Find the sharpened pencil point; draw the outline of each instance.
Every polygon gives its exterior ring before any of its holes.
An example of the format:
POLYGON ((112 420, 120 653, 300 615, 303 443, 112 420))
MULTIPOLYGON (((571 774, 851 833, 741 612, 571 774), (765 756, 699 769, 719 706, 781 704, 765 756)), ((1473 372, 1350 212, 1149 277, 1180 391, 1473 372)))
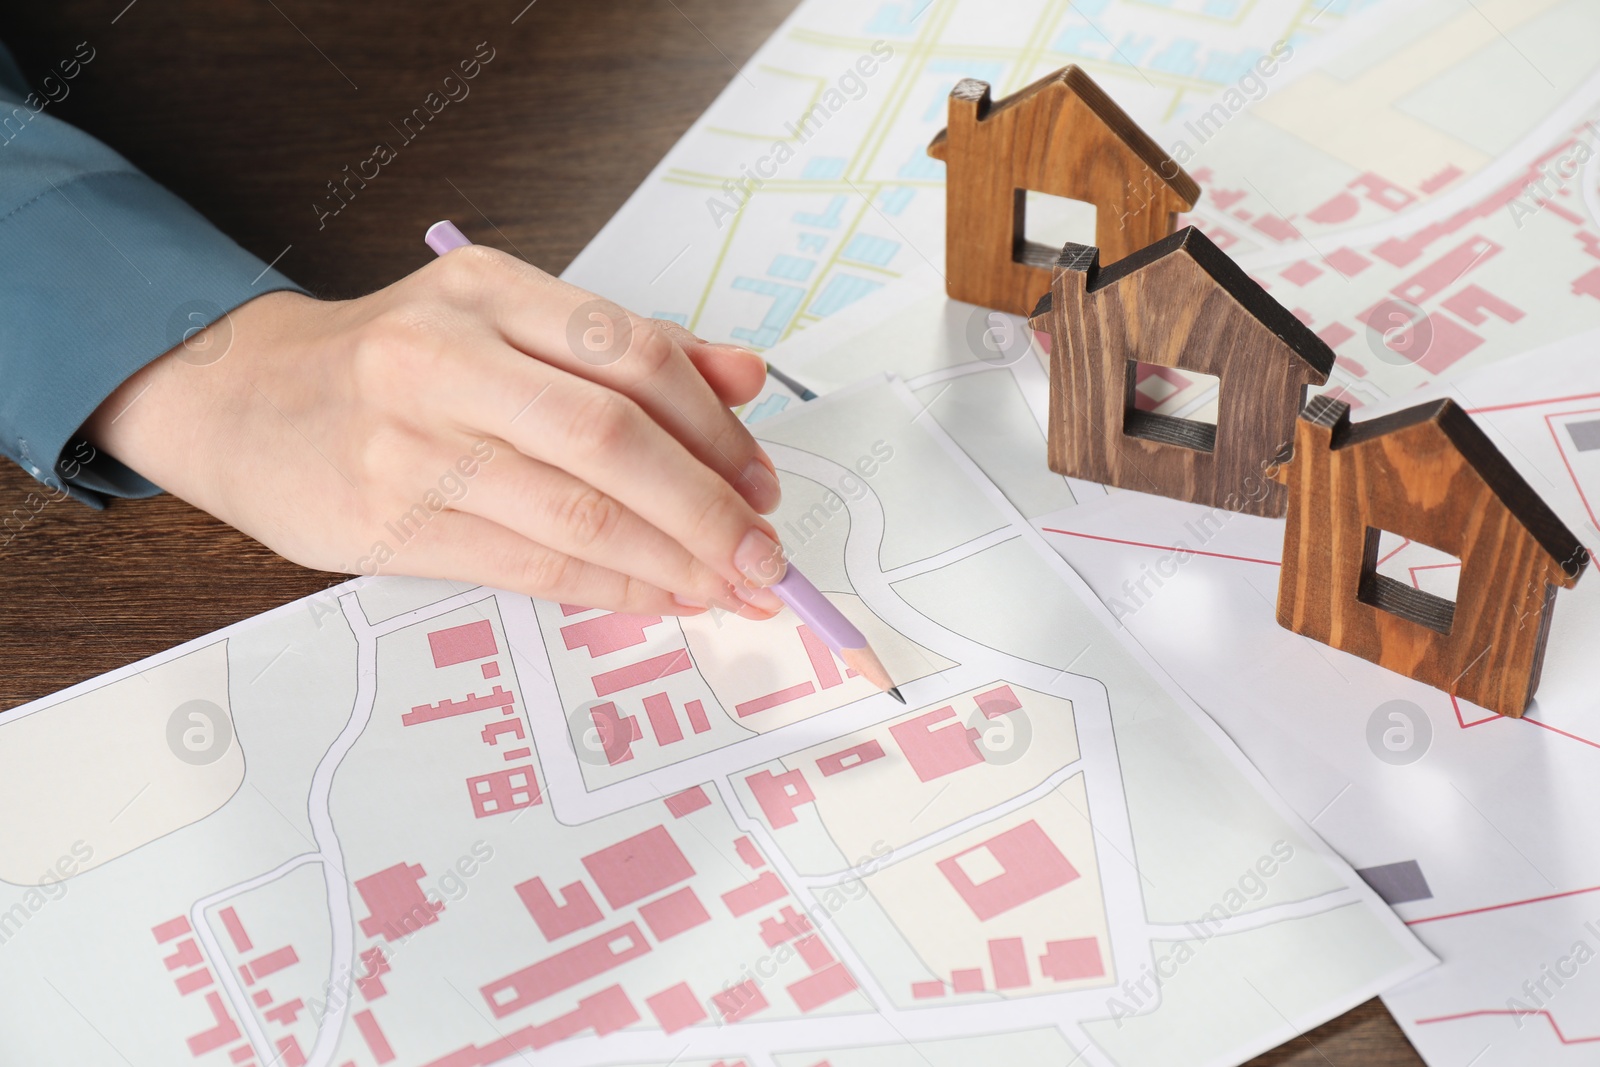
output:
POLYGON ((903 705, 906 705, 906 700, 898 688, 899 687, 892 687, 886 691, 891 696, 903 705))

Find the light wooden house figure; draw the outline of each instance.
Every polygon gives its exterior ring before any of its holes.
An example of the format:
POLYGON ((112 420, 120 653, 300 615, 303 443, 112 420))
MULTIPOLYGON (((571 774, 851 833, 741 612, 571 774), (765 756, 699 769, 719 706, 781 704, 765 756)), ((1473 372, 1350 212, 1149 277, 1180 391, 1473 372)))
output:
POLYGON ((1063 475, 1257 515, 1280 517, 1287 507, 1287 491, 1269 476, 1275 460, 1288 448, 1308 387, 1325 383, 1335 358, 1329 346, 1274 300, 1199 230, 1187 228, 1102 269, 1096 249, 1069 243, 1057 259, 1050 287, 1034 311, 1031 325, 1051 336, 1048 454, 1050 468, 1063 475), (1136 392, 1140 363, 1218 378, 1216 424, 1139 409, 1136 392))
POLYGON ((1048 285, 1057 248, 1026 242, 1026 191, 1034 191, 1088 203, 1096 209, 1095 242, 1108 264, 1174 232, 1178 213, 1192 209, 1200 194, 1199 186, 1082 69, 1069 65, 993 105, 988 84, 971 78, 959 82, 950 95, 948 126, 929 144, 928 155, 947 163, 947 285, 950 298, 1025 316, 1048 285))
POLYGON ((1347 404, 1317 396, 1298 418, 1293 460, 1279 472, 1289 487, 1290 501, 1278 601, 1278 621, 1286 628, 1366 659, 1504 715, 1522 716, 1537 687, 1558 588, 1572 588, 1589 560, 1584 548, 1461 408, 1447 399, 1352 425, 1347 404), (1384 530, 1459 558, 1459 580, 1454 601, 1378 572, 1380 535, 1384 530))

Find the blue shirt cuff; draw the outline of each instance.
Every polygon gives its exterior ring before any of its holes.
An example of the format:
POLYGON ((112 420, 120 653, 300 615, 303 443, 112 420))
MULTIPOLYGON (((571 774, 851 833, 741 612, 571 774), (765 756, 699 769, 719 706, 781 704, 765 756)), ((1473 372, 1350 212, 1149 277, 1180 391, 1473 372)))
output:
POLYGON ((106 496, 141 497, 160 493, 160 488, 109 456, 95 454, 76 435, 86 420, 121 383, 159 356, 254 297, 277 290, 304 290, 232 241, 164 187, 126 166, 62 177, 0 217, 0 450, 52 490, 98 507, 106 496))

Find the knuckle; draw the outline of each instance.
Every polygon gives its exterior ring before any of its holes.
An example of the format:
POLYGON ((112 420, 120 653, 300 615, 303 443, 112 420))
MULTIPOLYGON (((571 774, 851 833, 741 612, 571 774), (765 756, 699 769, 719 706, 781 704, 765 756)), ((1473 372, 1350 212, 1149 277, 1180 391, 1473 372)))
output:
POLYGON ((535 595, 553 599, 565 589, 572 575, 574 559, 559 553, 541 549, 533 552, 521 561, 520 570, 524 588, 535 595))
POLYGON ((609 390, 595 389, 575 404, 568 428, 568 435, 574 447, 602 456, 613 456, 625 450, 634 437, 642 411, 631 399, 609 390))
POLYGON ((413 435, 402 427, 385 420, 374 420, 365 427, 365 431, 360 434, 357 450, 357 472, 362 479, 380 479, 387 482, 387 476, 396 466, 396 457, 413 455, 417 443, 413 435))
POLYGON ((605 541, 614 533, 622 518, 622 509, 617 502, 599 490, 586 485, 577 492, 570 495, 559 507, 557 518, 558 526, 574 538, 574 543, 584 545, 605 541))
POLYGON ((456 301, 464 302, 474 299, 481 294, 484 284, 506 273, 508 256, 496 249, 480 245, 469 245, 454 250, 439 258, 432 266, 431 278, 443 294, 456 301))
POLYGON ((443 309, 426 302, 404 304, 387 310, 367 323, 358 331, 354 344, 354 364, 361 386, 382 394, 400 388, 415 400, 415 383, 437 374, 449 351, 449 327, 443 309))
POLYGON ((625 576, 622 583, 621 596, 622 603, 621 610, 634 614, 646 614, 658 605, 662 593, 654 586, 639 579, 629 576, 625 576))
POLYGON ((700 502, 689 526, 688 533, 691 545, 728 540, 729 532, 739 528, 744 505, 731 488, 718 477, 700 502))
POLYGON ((645 320, 635 324, 633 328, 633 343, 628 354, 627 368, 631 376, 638 381, 645 381, 665 371, 674 360, 677 347, 673 339, 652 320, 645 320))

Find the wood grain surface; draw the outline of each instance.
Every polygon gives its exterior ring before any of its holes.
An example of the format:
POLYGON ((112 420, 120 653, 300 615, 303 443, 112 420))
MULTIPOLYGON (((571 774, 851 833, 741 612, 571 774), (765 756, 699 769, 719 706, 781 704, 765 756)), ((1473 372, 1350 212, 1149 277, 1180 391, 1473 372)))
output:
POLYGON ((1198 185, 1080 68, 1072 64, 999 101, 992 101, 990 85, 971 78, 957 83, 949 98, 949 126, 930 143, 928 155, 946 162, 948 188, 946 276, 949 295, 954 299, 1025 316, 1051 284, 1051 266, 1059 250, 1027 242, 1025 191, 1029 190, 1092 204, 1096 210, 1096 243, 1107 266, 1173 232, 1178 213, 1191 209, 1199 195, 1198 185))
MULTIPOLYGON (((419 236, 437 218, 453 217, 469 235, 558 272, 573 258, 795 4, 793 0, 542 0, 358 3, 251 0, 223 5, 201 0, 52 0, 0 6, 0 36, 35 75, 89 40, 97 54, 53 112, 99 136, 170 187, 250 249, 320 295, 343 298, 373 290, 424 264, 430 257, 419 236), (347 164, 353 167, 482 40, 497 51, 465 101, 451 105, 342 212, 319 229, 315 205, 347 164)), ((335 584, 341 576, 304 571, 180 501, 165 497, 93 511, 71 502, 49 504, 0 547, 0 711, 335 584)), ((1421 1063, 1378 1001, 1373 1001, 1253 1062, 1256 1067, 1410 1067, 1421 1063)), ((0 515, 22 505, 37 484, 8 463, 0 463, 0 515)))
POLYGON ((1532 699, 1538 680, 1558 587, 1571 588, 1587 565, 1587 552, 1463 410, 1450 400, 1432 402, 1352 425, 1349 405, 1324 397, 1314 398, 1297 421, 1294 459, 1283 472, 1290 498, 1277 613, 1280 625, 1507 716, 1521 717, 1532 699), (1377 573, 1380 533, 1385 531, 1450 554, 1461 562, 1458 592, 1453 603, 1377 573))
POLYGON ((1071 244, 1059 255, 1049 296, 1041 300, 1030 325, 1052 337, 1050 367, 1049 465, 1059 474, 1243 513, 1279 517, 1287 508, 1287 490, 1267 473, 1293 437, 1296 419, 1308 386, 1325 384, 1335 358, 1330 348, 1254 282, 1199 230, 1189 226, 1101 269, 1096 249, 1071 244), (1135 404, 1138 363, 1212 376, 1219 381, 1216 425, 1139 411, 1135 404))

